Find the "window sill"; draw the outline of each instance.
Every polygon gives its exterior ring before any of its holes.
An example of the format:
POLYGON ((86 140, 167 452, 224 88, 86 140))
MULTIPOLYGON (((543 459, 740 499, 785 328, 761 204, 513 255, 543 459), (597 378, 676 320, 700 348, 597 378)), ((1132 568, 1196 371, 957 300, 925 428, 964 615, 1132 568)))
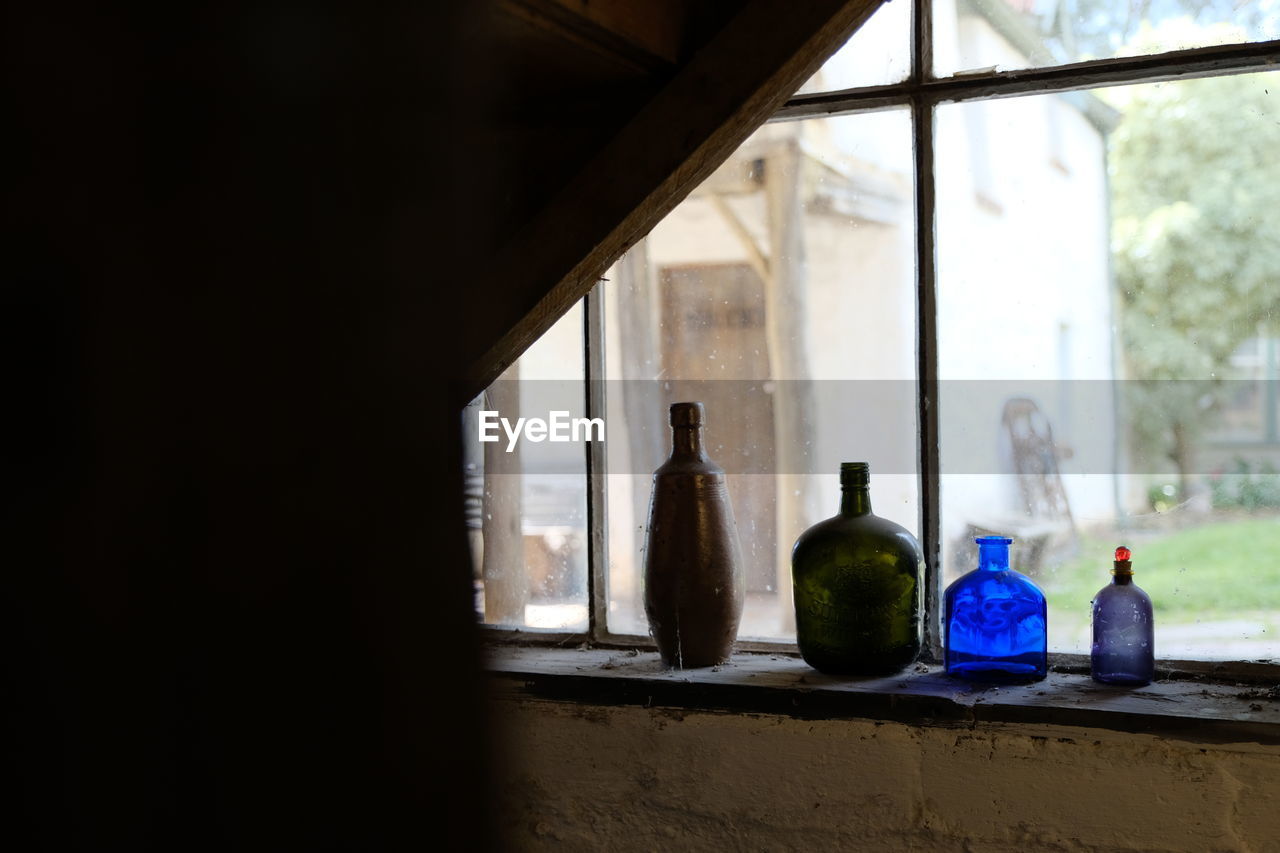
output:
POLYGON ((1280 745, 1280 688, 1193 680, 1160 681, 1141 688, 1110 687, 1093 682, 1088 676, 1054 672, 1044 681, 1032 685, 989 687, 967 684, 944 676, 939 667, 920 664, 894 677, 857 679, 821 675, 798 658, 776 653, 738 653, 729 664, 707 669, 671 671, 664 668, 656 653, 619 650, 489 646, 487 666, 499 689, 520 697, 596 705, 626 705, 727 713, 774 714, 810 719, 870 719, 931 726, 973 728, 989 724, 1024 724, 1066 726, 1150 734, 1207 744, 1240 743, 1280 745))

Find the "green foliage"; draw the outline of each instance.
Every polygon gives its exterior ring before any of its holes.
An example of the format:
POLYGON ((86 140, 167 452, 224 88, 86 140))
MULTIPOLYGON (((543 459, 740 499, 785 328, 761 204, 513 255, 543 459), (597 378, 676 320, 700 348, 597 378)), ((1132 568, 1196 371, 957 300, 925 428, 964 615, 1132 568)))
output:
MULTIPOLYGON (((1269 517, 1217 522, 1179 531, 1154 542, 1128 541, 1134 550, 1135 582, 1151 596, 1158 620, 1165 618, 1172 624, 1190 622, 1199 619, 1238 618, 1243 611, 1280 611, 1280 519, 1269 517)), ((1081 557, 1060 567, 1043 581, 1051 613, 1086 613, 1095 592, 1110 581, 1111 551, 1119 542, 1083 540, 1081 557)))
POLYGON ((1263 462, 1255 475, 1248 462, 1241 458, 1236 458, 1234 475, 1218 476, 1211 480, 1212 497, 1214 508, 1238 508, 1252 511, 1269 508, 1280 508, 1280 474, 1275 465, 1268 461, 1263 462))
MULTIPOLYGON (((1280 202, 1280 76, 1270 73, 1209 78, 1138 87, 1129 99, 1121 122, 1111 138, 1110 169, 1113 194, 1112 240, 1116 279, 1122 301, 1121 332, 1130 376, 1154 382, 1132 383, 1130 405, 1140 444, 1153 453, 1176 455, 1174 432, 1179 431, 1183 448, 1203 427, 1216 402, 1211 383, 1168 382, 1177 379, 1220 380, 1228 370, 1231 353, 1280 311, 1280 239, 1274 221, 1280 202)), ((1185 458, 1176 459, 1185 475, 1185 458)))
MULTIPOLYGON (((1266 8, 1267 4, 1244 2, 1240 0, 1060 0, 1035 4, 1037 22, 1044 38, 1065 56, 1072 58, 1092 58, 1163 51, 1220 42, 1205 40, 1202 32, 1227 25, 1239 32, 1254 34, 1253 40, 1273 36, 1276 27, 1275 14, 1266 8)), ((1231 41, 1247 40, 1242 37, 1231 41)))
POLYGON ((1165 512, 1177 505, 1180 498, 1176 485, 1171 483, 1161 483, 1147 487, 1147 499, 1148 505, 1154 512, 1165 512))

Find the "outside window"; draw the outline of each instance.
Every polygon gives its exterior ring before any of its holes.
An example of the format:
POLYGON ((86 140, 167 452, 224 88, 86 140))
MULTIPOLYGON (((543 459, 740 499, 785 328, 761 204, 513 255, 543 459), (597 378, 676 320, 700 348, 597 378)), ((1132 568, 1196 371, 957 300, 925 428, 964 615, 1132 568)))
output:
POLYGON ((506 373, 464 411, 466 514, 476 578, 476 609, 486 623, 524 628, 583 631, 588 625, 587 470, 581 443, 552 441, 549 434, 538 440, 513 439, 511 429, 524 417, 550 421, 552 412, 563 412, 572 439, 572 421, 584 416, 583 311, 578 305, 557 322, 506 373), (493 441, 480 441, 481 426, 486 432, 493 441))
POLYGON ((606 422, 605 442, 521 444, 517 455, 477 441, 470 466, 476 539, 486 541, 477 599, 487 621, 515 627, 591 631, 595 638, 644 643, 642 552, 651 474, 668 452, 667 404, 696 398, 706 404, 708 451, 727 471, 747 570, 747 603, 740 637, 774 643, 793 640, 788 550, 802 529, 836 511, 840 461, 870 461, 875 511, 917 532, 929 557, 931 626, 942 587, 975 564, 974 535, 1002 532, 1015 538, 1014 562, 1049 594, 1051 652, 1088 653, 1090 598, 1109 578, 1111 551, 1122 542, 1134 549, 1137 578, 1156 604, 1158 657, 1215 660, 1280 659, 1280 239, 1273 228, 1280 192, 1280 75, 1264 71, 1279 55, 1280 4, 1193 0, 1150 3, 941 0, 886 4, 782 109, 605 275, 583 307, 565 318, 489 394, 489 409, 515 394, 523 415, 555 408, 606 422), (521 537, 484 527, 514 500, 521 537))
POLYGON ((767 124, 614 268, 603 291, 609 422, 623 425, 608 446, 608 554, 609 628, 620 633, 644 634, 640 558, 651 475, 669 449, 667 405, 677 400, 696 399, 706 404, 708 452, 726 471, 745 561, 747 598, 741 637, 793 639, 789 549, 803 529, 837 511, 839 462, 855 447, 884 451, 875 484, 879 513, 914 528, 918 522, 915 395, 916 329, 910 115, 901 109, 871 114, 767 124))

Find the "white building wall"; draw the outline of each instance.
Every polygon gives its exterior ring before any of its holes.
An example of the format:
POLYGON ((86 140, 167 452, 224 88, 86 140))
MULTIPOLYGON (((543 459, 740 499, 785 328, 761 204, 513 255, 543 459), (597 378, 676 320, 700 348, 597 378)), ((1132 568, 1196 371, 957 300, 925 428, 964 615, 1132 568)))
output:
MULTIPOLYGON (((941 380, 1020 380, 1049 419, 1058 442, 1074 451, 1074 457, 1059 461, 1076 522, 1111 520, 1116 512, 1116 487, 1108 466, 1114 462, 1115 416, 1108 381, 1113 378, 1113 333, 1104 137, 1076 103, 1054 95, 942 106, 937 113, 939 370, 941 380)), ((995 455, 1002 403, 963 386, 943 389, 944 436, 953 436, 953 456, 943 446, 943 469, 993 471, 987 475, 968 473, 943 480, 944 538, 961 536, 967 522, 1013 509, 1017 483, 964 456, 975 448, 995 455)), ((977 56, 1002 58, 1005 65, 1021 65, 1018 53, 982 20, 962 16, 956 43, 937 47, 952 54, 960 67, 971 67, 977 56)), ((1017 381, 1000 390, 1018 394, 1017 381)))

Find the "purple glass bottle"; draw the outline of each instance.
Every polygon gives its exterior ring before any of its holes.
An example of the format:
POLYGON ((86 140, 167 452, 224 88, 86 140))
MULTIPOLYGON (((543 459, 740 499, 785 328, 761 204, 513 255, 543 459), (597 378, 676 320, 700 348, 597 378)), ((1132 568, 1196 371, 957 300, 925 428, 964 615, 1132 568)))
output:
POLYGON ((1154 678, 1154 626, 1152 604, 1149 596, 1132 581, 1131 550, 1124 546, 1116 548, 1112 583, 1097 592, 1092 605, 1093 639, 1091 657, 1091 675, 1097 682, 1140 686, 1148 683, 1154 678))

